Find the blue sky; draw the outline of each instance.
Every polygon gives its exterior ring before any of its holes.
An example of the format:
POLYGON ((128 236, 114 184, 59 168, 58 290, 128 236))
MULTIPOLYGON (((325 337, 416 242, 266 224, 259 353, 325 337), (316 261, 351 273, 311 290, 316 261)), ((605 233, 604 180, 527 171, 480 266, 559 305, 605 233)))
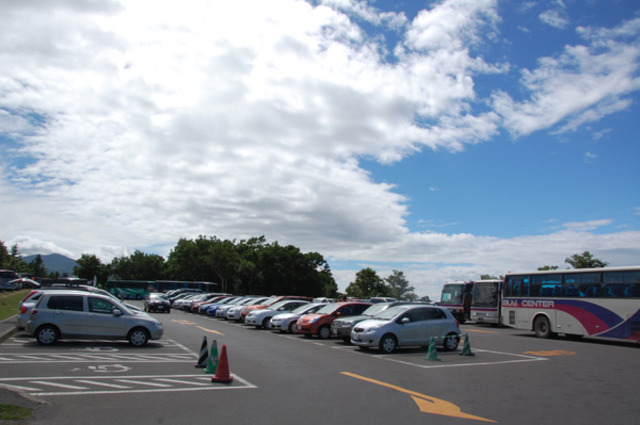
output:
POLYGON ((528 1, 468 0, 412 1, 301 0, 216 2, 212 1, 122 1, 82 2, 63 0, 49 2, 23 1, 4 5, 0 23, 0 239, 7 245, 18 244, 24 254, 59 252, 74 258, 89 252, 106 261, 138 250, 167 256, 179 238, 205 235, 236 239, 258 236, 325 255, 342 290, 362 267, 372 267, 383 277, 401 269, 419 294, 438 298, 443 282, 553 265, 565 267, 564 258, 586 250, 612 265, 636 265, 640 256, 640 183, 638 130, 640 77, 640 6, 636 0, 528 1))

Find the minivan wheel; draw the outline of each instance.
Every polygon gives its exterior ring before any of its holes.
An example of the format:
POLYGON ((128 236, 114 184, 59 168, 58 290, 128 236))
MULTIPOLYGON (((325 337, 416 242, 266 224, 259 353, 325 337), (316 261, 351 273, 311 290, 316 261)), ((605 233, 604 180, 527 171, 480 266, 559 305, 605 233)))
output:
POLYGON ((459 344, 459 337, 455 334, 448 334, 444 339, 443 343, 443 347, 445 351, 455 351, 457 348, 459 344))
POLYGON ((397 341, 394 335, 389 334, 383 336, 380 341, 379 346, 380 351, 381 351, 387 354, 393 353, 396 350, 397 346, 397 341))
POLYGON ((132 346, 139 347, 146 345, 150 338, 149 333, 146 329, 142 328, 134 328, 130 333, 128 338, 129 342, 132 346))
POLYGON ((51 325, 44 325, 39 328, 36 333, 36 338, 38 343, 42 345, 49 345, 53 344, 58 340, 59 336, 59 332, 57 328, 51 325))
POLYGON ((318 333, 318 337, 321 339, 328 339, 331 335, 331 329, 327 326, 323 326, 319 329, 318 333))

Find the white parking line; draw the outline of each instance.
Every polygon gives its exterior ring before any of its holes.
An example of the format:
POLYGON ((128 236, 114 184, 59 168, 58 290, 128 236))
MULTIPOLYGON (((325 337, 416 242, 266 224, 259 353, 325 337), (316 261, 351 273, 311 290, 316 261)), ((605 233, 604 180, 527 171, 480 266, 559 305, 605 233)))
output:
POLYGON ((85 383, 91 385, 105 387, 111 388, 126 389, 133 388, 129 386, 128 386, 113 384, 102 382, 95 380, 89 380, 79 379, 81 380, 77 380, 74 382, 85 383))
POLYGON ((158 387, 163 388, 167 388, 171 387, 171 385, 153 382, 141 381, 136 381, 128 379, 117 379, 116 382, 126 383, 145 386, 158 387))
POLYGON ((155 381, 159 381, 171 383, 182 384, 194 385, 207 386, 211 384, 197 382, 182 380, 173 379, 167 378, 155 378, 155 381))
POLYGON ((33 396, 68 396, 140 393, 199 391, 236 389, 252 389, 258 387, 233 374, 233 384, 219 384, 211 382, 211 375, 198 374, 196 375, 171 375, 167 376, 149 375, 136 375, 128 376, 124 375, 99 377, 86 376, 76 377, 25 378, 0 378, 0 387, 7 388, 12 390, 25 392, 33 396), (59 391, 45 391, 49 387, 59 388, 59 391), (36 385, 39 387, 23 385, 22 384, 36 385), (82 386, 73 384, 84 384, 82 386))
POLYGON ((78 390, 87 390, 88 388, 89 387, 84 387, 67 384, 63 384, 58 382, 48 381, 39 380, 37 381, 33 380, 35 381, 29 381, 30 384, 49 386, 60 388, 78 390))

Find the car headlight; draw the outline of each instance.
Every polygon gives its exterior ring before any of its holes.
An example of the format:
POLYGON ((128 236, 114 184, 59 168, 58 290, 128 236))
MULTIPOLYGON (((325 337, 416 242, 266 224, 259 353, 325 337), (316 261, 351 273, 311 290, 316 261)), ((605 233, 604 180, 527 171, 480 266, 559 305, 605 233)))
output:
POLYGON ((316 323, 320 318, 321 317, 316 317, 310 320, 309 321, 308 323, 311 324, 316 323))
POLYGON ((160 322, 154 322, 154 324, 157 328, 162 329, 163 327, 162 323, 160 322))

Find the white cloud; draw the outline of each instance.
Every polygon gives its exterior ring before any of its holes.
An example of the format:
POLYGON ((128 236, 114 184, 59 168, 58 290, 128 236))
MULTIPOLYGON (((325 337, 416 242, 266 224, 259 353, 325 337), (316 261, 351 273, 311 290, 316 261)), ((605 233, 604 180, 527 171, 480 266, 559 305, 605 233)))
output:
POLYGON ((638 76, 640 49, 640 19, 636 19, 611 30, 603 31, 580 29, 580 33, 588 39, 590 45, 566 46, 563 54, 557 57, 547 57, 539 60, 539 65, 535 70, 522 70, 522 84, 530 94, 530 99, 519 102, 513 100, 510 95, 503 92, 497 92, 493 98, 495 110, 503 116, 505 126, 516 136, 524 135, 562 123, 557 132, 573 131, 582 124, 595 121, 605 116, 629 107, 631 100, 624 97, 640 89, 640 80, 638 76), (632 38, 636 43, 627 43, 623 38, 632 38))
MULTIPOLYGON (((528 102, 516 102, 505 92, 495 95, 495 110, 477 109, 476 75, 506 73, 508 65, 489 63, 472 49, 495 37, 499 20, 496 0, 455 0, 439 2, 409 23, 403 14, 382 13, 362 2, 333 0, 316 5, 294 0, 217 2, 168 0, 123 2, 8 2, 0 18, 0 132, 21 150, 0 159, 0 197, 2 225, 0 240, 19 243, 23 250, 50 249, 78 258, 81 253, 94 253, 104 259, 152 246, 169 251, 180 237, 194 238, 202 234, 234 239, 261 235, 339 260, 407 264, 418 292, 432 294, 445 279, 485 273, 500 274, 511 264, 531 268, 530 257, 553 263, 589 243, 611 250, 616 246, 604 236, 563 232, 545 236, 504 239, 461 234, 411 233, 405 223, 410 200, 396 193, 394 185, 376 183, 357 161, 364 156, 388 164, 426 147, 460 152, 466 145, 492 139, 500 130, 501 119, 516 136, 564 122, 567 130, 627 106, 624 95, 638 89, 636 45, 616 43, 614 37, 638 37, 634 25, 604 33, 593 28, 580 31, 599 51, 582 46, 568 47, 562 56, 542 60, 536 70, 524 72, 522 82, 532 95, 528 102), (394 62, 387 59, 381 38, 365 33, 358 19, 392 31, 403 39, 394 50, 394 62)), ((616 235, 637 253, 636 233, 616 235)), ((350 271, 334 271, 344 285, 350 271)))

